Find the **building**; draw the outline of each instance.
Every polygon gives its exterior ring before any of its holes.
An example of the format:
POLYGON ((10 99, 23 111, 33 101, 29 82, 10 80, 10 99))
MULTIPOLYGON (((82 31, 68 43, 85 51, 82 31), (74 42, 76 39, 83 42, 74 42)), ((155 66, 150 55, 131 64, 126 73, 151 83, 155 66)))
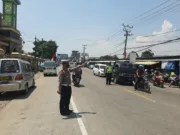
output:
POLYGON ((56 63, 59 64, 60 64, 61 60, 68 60, 68 54, 57 54, 56 59, 56 63))
POLYGON ((76 50, 72 51, 71 58, 69 58, 73 61, 79 61, 80 57, 80 52, 78 51, 74 51, 76 50))
POLYGON ((21 4, 20 0, 3 0, 3 13, 0 13, 0 48, 4 50, 5 54, 11 54, 13 52, 17 52, 21 53, 22 51, 23 44, 21 36, 20 31, 17 30, 17 6, 21 4))

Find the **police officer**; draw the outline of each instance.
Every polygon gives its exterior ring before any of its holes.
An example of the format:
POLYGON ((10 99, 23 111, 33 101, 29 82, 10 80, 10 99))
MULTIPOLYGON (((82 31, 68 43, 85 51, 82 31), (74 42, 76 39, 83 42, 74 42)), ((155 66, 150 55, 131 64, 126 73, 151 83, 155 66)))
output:
POLYGON ((111 65, 111 63, 108 63, 107 67, 106 68, 106 84, 109 85, 107 84, 111 85, 111 81, 113 68, 111 65))
POLYGON ((66 116, 64 115, 68 115, 73 112, 71 111, 73 110, 69 110, 69 107, 71 95, 72 92, 71 87, 71 76, 70 72, 71 72, 77 69, 78 68, 80 68, 84 66, 85 65, 80 65, 72 69, 69 68, 69 63, 68 61, 64 61, 62 64, 62 69, 59 74, 59 90, 56 92, 61 95, 60 104, 60 111, 61 115, 66 116))

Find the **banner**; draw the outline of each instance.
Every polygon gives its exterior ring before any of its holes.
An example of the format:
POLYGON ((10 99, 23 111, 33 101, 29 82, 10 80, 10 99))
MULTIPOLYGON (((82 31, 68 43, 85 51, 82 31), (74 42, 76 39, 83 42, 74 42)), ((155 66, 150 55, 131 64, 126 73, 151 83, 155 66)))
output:
POLYGON ((162 62, 161 67, 162 69, 169 70, 175 70, 175 62, 174 61, 171 61, 167 62, 162 62))
POLYGON ((135 64, 137 55, 135 55, 137 54, 133 52, 129 54, 130 58, 129 56, 129 62, 133 64, 135 64))

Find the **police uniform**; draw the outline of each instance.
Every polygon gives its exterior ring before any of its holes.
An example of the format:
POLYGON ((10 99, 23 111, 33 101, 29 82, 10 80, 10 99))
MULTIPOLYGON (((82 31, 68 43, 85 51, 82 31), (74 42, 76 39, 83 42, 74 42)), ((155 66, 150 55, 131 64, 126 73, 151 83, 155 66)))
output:
POLYGON ((108 65, 106 69, 106 84, 111 84, 112 72, 113 69, 111 65, 108 65))
POLYGON ((60 105, 60 110, 61 114, 68 113, 69 111, 69 107, 72 90, 71 87, 71 76, 70 72, 74 70, 75 69, 65 69, 67 70, 62 70, 60 71, 59 80, 59 90, 61 90, 61 94, 60 105))

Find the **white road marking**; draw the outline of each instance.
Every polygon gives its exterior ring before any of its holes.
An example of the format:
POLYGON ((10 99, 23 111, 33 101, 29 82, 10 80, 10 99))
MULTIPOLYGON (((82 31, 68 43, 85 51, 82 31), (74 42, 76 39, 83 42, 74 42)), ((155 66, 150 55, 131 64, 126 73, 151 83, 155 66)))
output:
MULTIPOLYGON (((87 131, 83 122, 82 119, 77 116, 77 114, 76 114, 77 120, 80 127, 80 128, 82 135, 88 135, 87 131)), ((76 113, 80 113, 79 112, 77 108, 73 99, 73 97, 71 97, 71 102, 74 112, 76 113)))

